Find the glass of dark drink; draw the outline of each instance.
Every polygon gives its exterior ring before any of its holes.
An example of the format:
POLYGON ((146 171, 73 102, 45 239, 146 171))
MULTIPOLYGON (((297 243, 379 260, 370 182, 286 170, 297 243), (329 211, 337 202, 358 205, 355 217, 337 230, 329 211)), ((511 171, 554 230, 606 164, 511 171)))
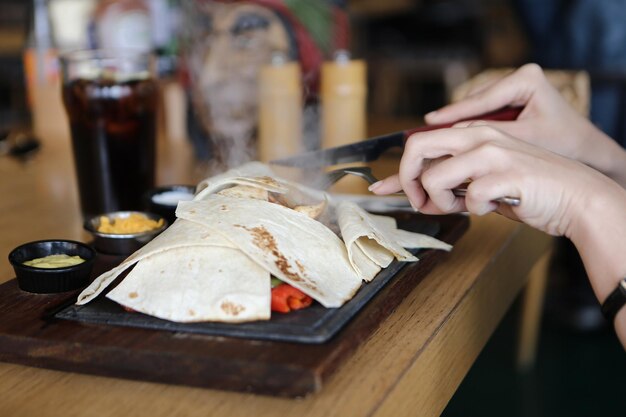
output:
POLYGON ((127 210, 141 210, 143 206, 142 195, 154 186, 155 174, 157 86, 154 76, 154 62, 151 55, 134 51, 110 50, 85 50, 65 54, 61 58, 63 80, 62 93, 64 105, 69 119, 82 214, 84 218, 107 212, 127 210))

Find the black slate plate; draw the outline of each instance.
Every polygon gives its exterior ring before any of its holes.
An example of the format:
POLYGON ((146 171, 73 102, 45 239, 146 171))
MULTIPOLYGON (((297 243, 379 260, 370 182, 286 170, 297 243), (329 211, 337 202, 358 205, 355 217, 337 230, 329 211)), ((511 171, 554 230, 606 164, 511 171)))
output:
MULTIPOLYGON (((314 344, 324 343, 330 339, 358 313, 407 263, 395 261, 377 275, 370 283, 364 284, 354 297, 340 308, 327 309, 317 303, 309 308, 287 314, 273 313, 271 320, 236 324, 202 322, 204 323, 178 323, 160 319, 139 313, 129 313, 116 303, 101 295, 95 300, 85 305, 72 305, 55 314, 57 318, 89 323, 153 329, 168 331, 275 341, 314 344)), ((435 221, 421 220, 404 225, 398 224, 404 229, 437 237, 441 226, 435 221)), ((410 251, 419 257, 419 250, 410 251)))

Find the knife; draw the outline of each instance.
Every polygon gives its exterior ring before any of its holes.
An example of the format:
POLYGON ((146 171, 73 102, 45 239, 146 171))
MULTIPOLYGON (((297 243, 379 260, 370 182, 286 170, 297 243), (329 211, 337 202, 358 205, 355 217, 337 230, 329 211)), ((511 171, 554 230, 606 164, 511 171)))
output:
MULTIPOLYGON (((377 160, 383 152, 393 147, 403 147, 407 139, 414 133, 452 127, 455 123, 421 126, 416 128, 384 135, 346 145, 303 153, 293 156, 270 161, 270 164, 303 168, 312 168, 354 162, 367 162, 377 160)), ((462 121, 475 120, 509 121, 516 120, 523 109, 522 107, 506 107, 501 109, 462 121)))

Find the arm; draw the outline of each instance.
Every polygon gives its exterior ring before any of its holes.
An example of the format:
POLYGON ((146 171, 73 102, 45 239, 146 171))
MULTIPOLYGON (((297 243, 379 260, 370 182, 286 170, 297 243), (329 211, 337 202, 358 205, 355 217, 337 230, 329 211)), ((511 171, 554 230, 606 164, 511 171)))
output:
MULTIPOLYGON (((590 199, 585 207, 581 209, 569 237, 577 247, 595 293, 599 301, 603 302, 606 298, 615 288, 619 279, 626 276, 626 215, 626 192, 615 190, 608 192, 604 190, 597 190, 593 199, 590 199)), ((622 344, 626 347, 626 306, 619 311, 615 319, 615 329, 622 344)))
MULTIPOLYGON (((626 257, 623 252, 626 245, 626 189, 599 172, 581 163, 524 142, 490 126, 461 127, 414 134, 407 142, 398 173, 372 186, 371 190, 377 194, 389 194, 403 189, 414 207, 424 213, 437 214, 465 211, 480 215, 495 211, 553 235, 565 236, 573 241, 580 253, 598 300, 603 301, 626 273, 626 257), (496 204, 493 200, 503 196, 519 197, 522 203, 516 207, 496 204), (454 197, 451 189, 472 178, 465 198, 454 197), (437 164, 428 164, 433 160, 437 160, 437 164)), ((616 321, 618 334, 622 342, 626 347, 626 313, 621 310, 616 321)))
POLYGON ((448 123, 468 118, 509 105, 525 107, 517 120, 512 122, 484 122, 515 137, 581 162, 600 171, 626 187, 626 152, 618 144, 570 107, 554 87, 549 83, 540 67, 534 64, 527 64, 511 74, 477 91, 473 91, 465 99, 442 108, 425 116, 429 124, 448 123))

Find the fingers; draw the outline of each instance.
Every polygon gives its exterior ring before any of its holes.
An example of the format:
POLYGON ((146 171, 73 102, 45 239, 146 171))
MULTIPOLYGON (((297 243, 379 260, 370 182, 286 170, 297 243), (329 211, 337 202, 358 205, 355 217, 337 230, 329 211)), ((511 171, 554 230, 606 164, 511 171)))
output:
POLYGON ((398 174, 394 174, 369 186, 368 189, 371 192, 378 195, 386 195, 398 192, 402 190, 398 176, 398 174))
POLYGON ((495 83, 499 81, 502 77, 501 76, 499 77, 492 77, 489 79, 484 81, 468 90, 464 98, 467 98, 473 96, 486 90, 492 87, 495 83))
POLYGON ((464 197, 457 197, 452 190, 461 184, 467 182, 468 178, 472 177, 474 171, 467 165, 463 163, 467 158, 465 153, 454 158, 445 161, 424 172, 421 177, 422 186, 429 199, 419 210, 430 214, 451 213, 467 210, 464 197))
POLYGON ((419 178, 421 173, 440 162, 439 160, 456 153, 455 147, 447 137, 446 132, 436 131, 417 134, 407 140, 401 161, 399 167, 399 173, 391 176, 371 185, 368 189, 372 192, 379 195, 385 195, 404 190, 412 206, 416 209, 420 208, 426 203, 427 199, 423 189, 419 178), (429 143, 433 143, 439 145, 436 147, 430 147, 429 143))
POLYGON ((530 119, 518 120, 514 123, 503 121, 489 121, 481 120, 463 121, 453 125, 454 128, 459 128, 483 126, 487 126, 501 131, 511 136, 522 139, 532 135, 536 128, 537 121, 530 119))
POLYGON ((483 215, 490 212, 498 210, 504 214, 511 213, 507 218, 514 214, 513 208, 509 205, 496 203, 496 199, 503 197, 513 197, 520 198, 523 204, 523 199, 521 191, 516 187, 516 181, 511 178, 508 172, 493 172, 488 175, 483 176, 476 179, 469 185, 465 203, 469 212, 479 215, 483 215))
MULTIPOLYGON (((421 210, 429 197, 423 186, 424 178, 420 178, 423 172, 443 172, 441 166, 448 166, 447 161, 440 162, 427 169, 429 161, 450 156, 455 156, 466 152, 480 144, 503 134, 489 127, 473 127, 465 129, 442 129, 435 131, 414 134, 407 140, 399 168, 398 178, 401 186, 414 207, 421 210)), ((446 212, 460 208, 460 202, 453 197, 439 194, 437 204, 440 209, 446 212)), ((445 185, 455 186, 464 181, 468 176, 463 177, 447 174, 442 178, 453 178, 454 183, 445 185)), ((441 184, 434 181, 434 190, 441 184)))
POLYGON ((477 116, 509 105, 516 106, 525 106, 531 98, 533 93, 545 77, 540 67, 535 64, 527 64, 511 74, 495 82, 491 86, 475 92, 463 100, 443 107, 437 111, 427 114, 425 118, 428 124, 435 124, 448 123, 477 116))
MULTIPOLYGON (((485 193, 472 196, 475 179, 491 175, 492 173, 507 168, 498 159, 493 157, 494 153, 491 149, 492 145, 482 145, 469 151, 447 160, 430 169, 422 174, 421 179, 422 185, 430 200, 440 213, 449 213, 461 211, 468 211, 481 215, 499 208, 497 204, 485 193), (474 180, 468 186, 466 197, 462 198, 455 196, 453 190, 470 179, 474 180)), ((427 212, 425 208, 420 208, 421 211, 427 212)), ((428 210, 432 214, 436 213, 428 210)))
MULTIPOLYGON (((465 211, 480 215, 495 211, 515 220, 519 220, 548 233, 556 235, 570 235, 572 222, 583 215, 576 207, 584 207, 580 202, 588 200, 588 195, 579 190, 583 187, 594 192, 597 184, 603 185, 606 178, 589 167, 514 138, 499 129, 506 127, 496 122, 473 122, 456 126, 465 126, 414 134, 407 140, 399 169, 399 173, 372 187, 377 192, 395 192, 401 187, 406 193, 413 207, 425 213, 436 214, 465 211), (467 179, 471 180, 464 198, 456 197, 452 190, 467 179), (494 202, 501 197, 512 197, 521 199, 521 205, 514 207, 494 202)), ((526 122, 528 127, 532 129, 532 122, 526 122)))
POLYGON ((389 194, 403 189, 414 208, 429 214, 449 213, 469 210, 478 214, 496 210, 498 206, 492 200, 509 194, 498 194, 499 188, 490 193, 470 183, 469 196, 465 198, 456 197, 452 190, 469 179, 475 180, 506 169, 511 164, 507 157, 508 147, 518 142, 492 127, 479 125, 462 129, 454 128, 414 134, 407 141, 399 169, 399 173, 371 186, 370 190, 377 194, 389 194), (476 189, 480 194, 473 194, 476 189))
POLYGON ((414 150, 410 150, 409 146, 405 148, 399 167, 398 177, 401 186, 414 209, 418 210, 423 206, 426 201, 427 197, 419 179, 423 168, 424 157, 414 150))

